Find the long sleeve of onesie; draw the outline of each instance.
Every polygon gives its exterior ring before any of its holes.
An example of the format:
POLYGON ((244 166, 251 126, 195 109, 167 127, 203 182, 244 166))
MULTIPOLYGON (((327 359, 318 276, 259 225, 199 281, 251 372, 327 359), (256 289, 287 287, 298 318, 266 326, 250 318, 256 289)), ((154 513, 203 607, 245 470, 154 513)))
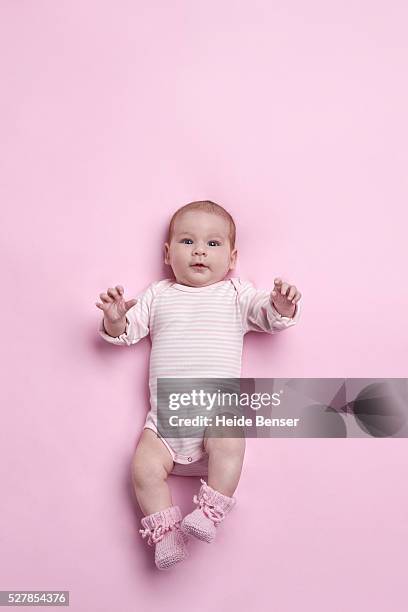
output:
POLYGON ((144 293, 137 297, 137 303, 128 310, 126 314, 126 325, 125 332, 117 337, 113 337, 106 333, 103 323, 103 317, 98 330, 103 339, 113 344, 120 345, 125 345, 129 346, 136 343, 143 338, 149 333, 149 327, 151 308, 152 302, 155 294, 155 290, 158 283, 154 282, 148 287, 144 293))
POLYGON ((293 317, 286 317, 281 315, 273 306, 270 299, 271 290, 257 290, 250 281, 237 279, 236 285, 238 292, 238 300, 241 312, 243 332, 244 334, 250 331, 263 332, 273 334, 288 328, 294 325, 298 322, 300 315, 300 299, 296 304, 295 312, 293 317))

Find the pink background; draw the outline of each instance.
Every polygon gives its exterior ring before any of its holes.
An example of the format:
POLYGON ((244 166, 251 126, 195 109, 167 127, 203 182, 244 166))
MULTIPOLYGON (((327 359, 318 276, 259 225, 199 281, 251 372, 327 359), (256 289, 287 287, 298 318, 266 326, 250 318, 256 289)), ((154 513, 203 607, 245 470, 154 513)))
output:
MULTIPOLYGON (((1 148, 2 372, 0 589, 69 589, 74 612, 148 609, 172 611, 225 609, 332 612, 406 610, 406 539, 408 534, 405 439, 291 439, 248 441, 244 472, 236 493, 238 503, 211 546, 193 542, 190 559, 167 574, 154 569, 153 552, 138 535, 141 515, 133 495, 129 466, 147 409, 148 338, 132 348, 108 346, 96 333, 101 314, 94 304, 110 285, 123 284, 128 298, 135 297, 153 281, 170 275, 162 262, 162 245, 170 216, 177 207, 196 199, 213 199, 231 210, 238 227, 239 266, 236 273, 261 288, 271 287, 277 275, 296 285, 303 295, 303 317, 299 325, 277 336, 249 334, 244 345, 243 377, 406 377, 408 340, 406 271, 408 94, 407 5, 403 2, 337 0, 333 2, 190 1, 152 2, 94 0, 18 2, 2 0, 0 18, 1 108, 1 148)), ((174 500, 185 513, 192 509, 198 478, 170 477, 174 500)))

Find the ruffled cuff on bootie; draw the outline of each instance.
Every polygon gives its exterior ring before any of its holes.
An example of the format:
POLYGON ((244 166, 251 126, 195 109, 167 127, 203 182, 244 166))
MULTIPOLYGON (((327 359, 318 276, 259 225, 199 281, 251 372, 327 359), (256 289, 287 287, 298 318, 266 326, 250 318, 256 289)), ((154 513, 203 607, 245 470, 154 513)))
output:
POLYGON ((207 517, 213 521, 215 525, 221 522, 226 516, 236 503, 236 498, 227 496, 212 488, 202 479, 200 479, 202 485, 198 494, 199 495, 194 495, 193 500, 207 517))
POLYGON ((178 528, 182 518, 181 511, 179 506, 172 506, 165 509, 141 518, 141 523, 144 529, 139 529, 139 533, 141 533, 142 538, 148 538, 147 543, 151 546, 162 540, 165 534, 170 530, 178 528))

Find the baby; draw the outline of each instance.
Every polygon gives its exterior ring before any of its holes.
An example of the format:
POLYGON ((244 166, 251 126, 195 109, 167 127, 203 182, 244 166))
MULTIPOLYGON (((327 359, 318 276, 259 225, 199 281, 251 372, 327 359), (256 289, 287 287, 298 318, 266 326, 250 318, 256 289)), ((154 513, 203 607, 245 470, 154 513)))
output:
POLYGON ((136 498, 144 515, 140 532, 150 545, 155 545, 155 563, 158 569, 168 569, 188 556, 187 545, 190 535, 210 544, 215 539, 216 529, 237 502, 233 496, 240 478, 245 450, 245 437, 213 437, 206 431, 202 437, 167 438, 159 434, 157 424, 157 378, 240 378, 243 335, 250 331, 275 333, 294 325, 299 317, 301 295, 295 286, 276 278, 273 291, 257 290, 250 282, 236 278, 227 278, 229 271, 234 269, 237 257, 235 242, 236 229, 232 217, 223 207, 210 201, 199 201, 187 204, 176 211, 171 219, 167 241, 164 246, 164 260, 172 269, 175 278, 153 282, 137 299, 125 300, 123 287, 119 285, 100 294, 101 303, 95 305, 105 313, 99 329, 100 335, 110 343, 130 346, 150 333, 151 345, 149 382, 151 406, 132 461, 132 477, 136 498), (198 476, 207 476, 208 483, 201 477, 201 487, 192 500, 198 506, 183 519, 179 506, 174 506, 167 481, 168 474, 198 476))

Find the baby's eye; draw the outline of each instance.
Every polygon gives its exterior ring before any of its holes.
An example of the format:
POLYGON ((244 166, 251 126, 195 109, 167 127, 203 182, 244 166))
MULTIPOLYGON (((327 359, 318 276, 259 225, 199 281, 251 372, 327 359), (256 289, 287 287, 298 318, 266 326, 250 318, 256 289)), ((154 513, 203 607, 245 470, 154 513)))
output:
POLYGON ((210 246, 214 246, 210 243, 214 243, 214 245, 219 246, 220 246, 220 242, 214 240, 210 240, 212 241, 209 241, 210 246))
POLYGON ((192 243, 192 240, 190 239, 185 239, 187 238, 183 239, 182 238, 181 243, 187 243, 184 241, 190 241, 188 242, 192 243))

